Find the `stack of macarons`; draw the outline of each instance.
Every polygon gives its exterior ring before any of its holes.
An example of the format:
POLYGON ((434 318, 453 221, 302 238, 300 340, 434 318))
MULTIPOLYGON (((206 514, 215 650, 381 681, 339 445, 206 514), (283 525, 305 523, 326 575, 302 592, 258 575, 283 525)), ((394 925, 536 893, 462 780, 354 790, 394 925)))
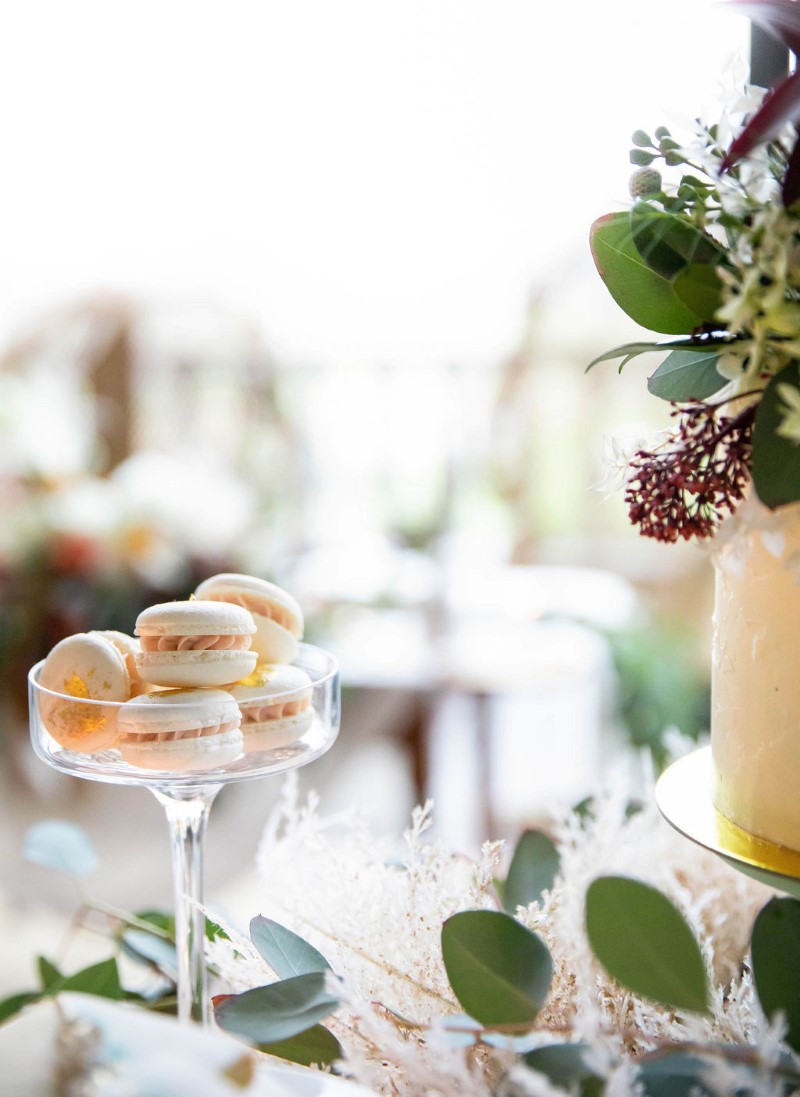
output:
POLYGON ((37 682, 49 692, 41 695, 40 712, 47 731, 64 749, 89 754, 115 749, 128 764, 158 771, 205 770, 227 765, 244 753, 261 753, 299 740, 312 722, 312 682, 300 667, 292 666, 304 628, 303 612, 293 597, 276 585, 254 576, 224 573, 203 581, 190 599, 152 605, 138 616, 133 636, 111 631, 92 631, 67 637, 55 646, 44 661, 37 682))

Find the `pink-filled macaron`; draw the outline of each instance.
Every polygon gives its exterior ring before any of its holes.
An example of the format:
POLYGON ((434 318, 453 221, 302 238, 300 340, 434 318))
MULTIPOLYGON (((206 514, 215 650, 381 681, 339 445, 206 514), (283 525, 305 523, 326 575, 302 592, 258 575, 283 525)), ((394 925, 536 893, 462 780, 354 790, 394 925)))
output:
POLYGON ((296 658, 299 640, 303 637, 304 619, 302 609, 294 597, 277 585, 258 577, 235 573, 221 573, 202 581, 195 591, 196 598, 223 602, 239 606, 250 612, 258 629, 252 645, 257 654, 259 663, 288 664, 296 658))
POLYGON ((39 685, 53 692, 53 696, 41 694, 40 711, 46 729, 60 746, 80 753, 94 753, 111 747, 118 738, 116 704, 95 704, 91 702, 126 702, 132 695, 131 679, 124 657, 111 641, 99 633, 80 633, 68 637, 56 644, 45 659, 38 678, 39 685))
POLYGON ((87 635, 103 637, 112 643, 124 658, 131 680, 131 691, 132 695, 148 691, 148 684, 141 679, 136 664, 136 655, 142 650, 138 639, 128 634, 113 630, 92 630, 87 635))
POLYGON ((261 664, 248 678, 229 687, 229 691, 239 704, 242 715, 242 729, 245 753, 261 752, 289 745, 299 740, 312 724, 314 713, 312 706, 312 683, 305 671, 297 666, 261 664))
POLYGON ((243 740, 240 728, 241 715, 237 703, 229 693, 214 689, 187 689, 183 690, 167 690, 134 698, 120 708, 118 720, 120 736, 116 745, 124 761, 136 767, 168 772, 216 769, 231 763, 243 753, 243 740))
POLYGON ((142 679, 151 685, 173 687, 220 687, 242 679, 254 671, 258 656, 250 647, 256 628, 251 614, 241 607, 222 602, 191 599, 158 604, 143 611, 137 619, 135 631, 142 649, 135 657, 136 666, 142 679))

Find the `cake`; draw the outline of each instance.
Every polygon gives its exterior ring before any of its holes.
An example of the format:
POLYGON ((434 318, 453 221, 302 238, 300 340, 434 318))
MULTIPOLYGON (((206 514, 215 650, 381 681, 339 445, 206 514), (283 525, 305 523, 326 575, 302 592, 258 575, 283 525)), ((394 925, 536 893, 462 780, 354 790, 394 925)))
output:
POLYGON ((751 835, 794 850, 800 850, 800 526, 800 508, 792 507, 773 515, 761 508, 759 524, 744 524, 738 518, 736 535, 723 545, 716 561, 716 594, 712 656, 712 703, 711 738, 714 778, 713 803, 720 813, 751 835))

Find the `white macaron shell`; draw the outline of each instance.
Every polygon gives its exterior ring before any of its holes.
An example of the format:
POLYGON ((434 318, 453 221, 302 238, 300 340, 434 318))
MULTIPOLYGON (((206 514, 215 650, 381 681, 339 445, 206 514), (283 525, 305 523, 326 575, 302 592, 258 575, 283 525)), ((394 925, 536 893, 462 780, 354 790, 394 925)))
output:
POLYGON ((259 662, 278 664, 289 664, 296 658, 298 651, 298 641, 289 631, 271 619, 257 614, 252 614, 257 630, 251 645, 252 649, 257 652, 259 662))
POLYGON ((137 618, 135 631, 137 636, 196 635, 251 635, 256 631, 252 616, 244 607, 225 602, 192 599, 156 604, 141 612, 137 618))
POLYGON ((130 635, 114 630, 92 630, 87 635, 94 636, 99 636, 111 642, 122 655, 125 661, 127 669, 131 679, 131 691, 133 695, 146 690, 147 684, 140 678, 136 664, 135 658, 141 649, 138 639, 130 635))
POLYGON ((243 753, 243 738, 239 727, 240 713, 234 698, 230 694, 217 690, 177 690, 136 698, 120 709, 119 725, 121 736, 118 746, 121 755, 130 765, 161 771, 207 770, 227 765, 243 753), (228 725, 227 730, 198 737, 192 733, 215 724, 228 725), (161 735, 158 740, 143 737, 161 735))
POLYGON ((124 657, 110 641, 96 634, 80 633, 66 638, 55 645, 44 661, 38 680, 43 688, 61 696, 41 694, 39 702, 41 717, 50 735, 64 748, 84 753, 101 751, 113 745, 118 736, 116 713, 118 703, 127 701, 131 695, 131 681, 124 657), (106 704, 93 704, 92 701, 110 702, 106 704))
MULTIPOLYGON (((308 695, 312 687, 311 677, 300 667, 291 665, 279 665, 268 663, 260 663, 251 675, 231 686, 228 692, 241 703, 263 698, 267 704, 274 696, 287 694, 296 695, 293 699, 300 699, 308 695)), ((292 700, 293 696, 287 696, 285 700, 292 700)))
POLYGON ((301 606, 294 597, 281 587, 259 577, 236 573, 221 573, 205 580, 198 585, 195 592, 196 597, 200 599, 210 598, 224 600, 226 596, 240 597, 254 596, 258 599, 264 599, 284 609, 292 620, 288 631, 298 640, 302 638, 304 627, 304 616, 301 606))
POLYGON ((226 650, 209 649, 201 650, 140 652, 136 657, 136 665, 141 678, 152 685, 178 688, 221 687, 238 681, 252 673, 258 661, 258 653, 254 650, 226 650))
POLYGON ((301 738, 313 723, 314 711, 311 707, 293 715, 259 723, 246 723, 242 725, 245 753, 261 753, 282 747, 291 746, 301 738))

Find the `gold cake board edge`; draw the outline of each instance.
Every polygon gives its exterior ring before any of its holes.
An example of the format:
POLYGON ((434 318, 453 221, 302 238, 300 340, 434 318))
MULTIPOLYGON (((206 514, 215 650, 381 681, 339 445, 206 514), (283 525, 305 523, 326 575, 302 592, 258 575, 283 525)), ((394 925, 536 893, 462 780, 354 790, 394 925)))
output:
POLYGON ((770 842, 746 832, 717 811, 712 802, 713 765, 710 745, 693 751, 671 764, 657 781, 655 792, 656 803, 665 820, 682 835, 725 859, 732 866, 770 886, 782 890, 800 898, 800 852, 770 842))

